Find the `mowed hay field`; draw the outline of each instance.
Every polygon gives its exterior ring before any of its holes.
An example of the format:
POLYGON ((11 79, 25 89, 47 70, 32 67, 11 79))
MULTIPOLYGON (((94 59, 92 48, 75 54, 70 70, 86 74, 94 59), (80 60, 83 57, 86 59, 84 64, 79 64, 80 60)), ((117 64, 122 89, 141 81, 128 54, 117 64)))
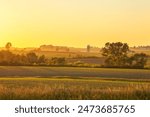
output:
POLYGON ((10 100, 21 99, 25 99, 29 100, 36 99, 58 99, 62 100, 67 99, 94 99, 92 100, 99 99, 150 99, 150 70, 128 69, 115 69, 93 68, 84 68, 62 67, 11 67, 0 67, 0 99, 6 99, 10 100))

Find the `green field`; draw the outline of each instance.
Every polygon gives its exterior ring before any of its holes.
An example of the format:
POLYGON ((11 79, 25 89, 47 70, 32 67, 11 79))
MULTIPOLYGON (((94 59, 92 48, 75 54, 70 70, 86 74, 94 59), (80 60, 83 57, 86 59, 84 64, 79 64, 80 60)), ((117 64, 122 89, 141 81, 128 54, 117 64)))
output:
POLYGON ((0 99, 9 99, 7 100, 24 99, 59 99, 63 100, 64 99, 99 99, 150 99, 150 70, 126 69, 114 69, 92 68, 84 68, 62 67, 0 67, 0 99))

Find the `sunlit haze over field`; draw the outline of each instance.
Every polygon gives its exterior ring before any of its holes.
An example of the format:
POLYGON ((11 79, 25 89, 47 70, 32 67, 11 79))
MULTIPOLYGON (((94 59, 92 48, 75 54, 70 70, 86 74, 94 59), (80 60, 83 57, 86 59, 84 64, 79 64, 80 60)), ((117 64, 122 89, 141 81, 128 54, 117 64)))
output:
POLYGON ((7 42, 11 42, 16 47, 36 47, 45 44, 60 45, 65 46, 84 47, 88 44, 99 47, 103 46, 107 42, 114 42, 119 41, 128 43, 130 46, 139 45, 150 45, 150 0, 0 0, 0 46, 4 46, 7 42))

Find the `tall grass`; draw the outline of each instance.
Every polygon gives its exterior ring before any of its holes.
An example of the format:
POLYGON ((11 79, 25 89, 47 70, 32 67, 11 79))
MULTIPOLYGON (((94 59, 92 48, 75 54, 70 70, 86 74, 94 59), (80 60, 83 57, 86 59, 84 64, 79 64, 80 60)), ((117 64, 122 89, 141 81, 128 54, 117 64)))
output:
POLYGON ((95 100, 105 100, 109 99, 114 100, 119 99, 126 100, 126 99, 130 100, 132 99, 137 100, 142 99, 147 100, 145 99, 150 99, 150 83, 148 80, 147 83, 143 82, 123 81, 119 80, 118 82, 115 78, 115 80, 110 80, 101 79, 103 80, 93 79, 88 80, 86 79, 81 79, 77 80, 73 79, 36 79, 31 78, 27 79, 9 79, 5 80, 5 79, 0 80, 0 99, 13 100, 19 99, 24 100, 53 100, 73 100, 71 99, 80 100, 90 100, 88 99, 95 100))

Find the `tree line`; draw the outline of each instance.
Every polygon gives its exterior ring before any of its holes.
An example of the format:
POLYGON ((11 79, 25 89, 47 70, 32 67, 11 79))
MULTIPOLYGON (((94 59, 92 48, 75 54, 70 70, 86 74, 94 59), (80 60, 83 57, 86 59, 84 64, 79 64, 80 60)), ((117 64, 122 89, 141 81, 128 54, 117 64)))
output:
MULTIPOLYGON (((114 43, 111 43, 109 42, 104 45, 106 46, 101 49, 101 50, 103 57, 104 55, 105 62, 103 66, 102 67, 122 68, 144 68, 145 64, 146 65, 148 58, 148 56, 147 55, 143 53, 139 53, 131 54, 131 52, 127 43, 118 42, 114 43)), ((12 45, 9 41, 5 46, 6 50, 1 50, 0 53, 0 65, 47 65, 53 65, 62 66, 67 65, 66 58, 62 57, 61 58, 53 57, 50 59, 46 58, 45 55, 44 55, 39 56, 35 54, 37 53, 31 52, 22 55, 18 54, 15 54, 10 51, 10 49, 12 45)), ((88 52, 90 52, 90 45, 87 46, 88 52)))
POLYGON ((48 59, 44 56, 46 55, 43 55, 39 56, 35 54, 37 53, 31 52, 30 52, 24 55, 23 53, 23 55, 15 54, 9 51, 2 50, 1 52, 0 50, 0 65, 5 65, 3 66, 10 65, 21 66, 25 65, 23 66, 28 65, 64 65, 66 61, 65 58, 60 58, 54 57, 50 59, 48 59))
POLYGON ((29 53, 25 55, 23 55, 15 54, 9 51, 5 51, 4 50, 0 51, 0 65, 33 65, 37 63, 42 64, 44 61, 45 63, 46 58, 45 60, 45 56, 41 56, 39 57, 34 53, 29 53))

